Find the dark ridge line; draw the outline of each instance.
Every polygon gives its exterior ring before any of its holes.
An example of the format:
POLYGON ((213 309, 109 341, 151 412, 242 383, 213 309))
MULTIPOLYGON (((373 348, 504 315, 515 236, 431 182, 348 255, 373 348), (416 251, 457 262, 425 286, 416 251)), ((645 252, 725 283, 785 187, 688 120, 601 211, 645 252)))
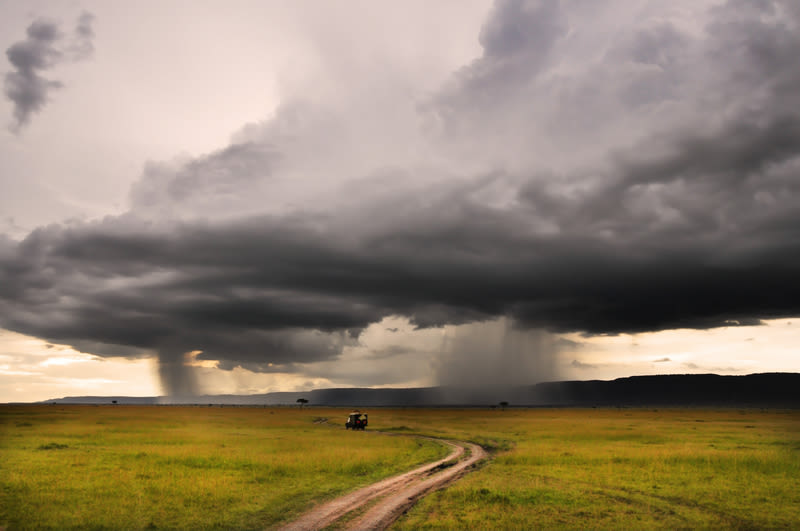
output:
POLYGON ((509 388, 498 387, 472 388, 440 387, 412 388, 341 388, 321 389, 305 392, 280 392, 252 395, 216 395, 157 397, 94 396, 66 397, 37 402, 43 404, 181 405, 208 406, 289 406, 298 407, 297 400, 303 398, 309 401, 308 406, 349 407, 499 407, 500 402, 507 402, 509 407, 615 407, 660 406, 775 407, 800 408, 800 373, 760 373, 743 376, 724 376, 713 374, 681 374, 625 377, 611 380, 567 381, 541 383, 534 385, 509 388))

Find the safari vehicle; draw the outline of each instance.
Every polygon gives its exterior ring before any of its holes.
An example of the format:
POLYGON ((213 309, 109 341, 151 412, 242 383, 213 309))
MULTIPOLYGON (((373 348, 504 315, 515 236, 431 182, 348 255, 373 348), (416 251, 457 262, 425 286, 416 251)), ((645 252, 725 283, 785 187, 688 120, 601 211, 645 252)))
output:
POLYGON ((349 414, 348 418, 345 425, 346 429, 360 430, 364 430, 368 423, 368 414, 362 414, 356 411, 349 414))

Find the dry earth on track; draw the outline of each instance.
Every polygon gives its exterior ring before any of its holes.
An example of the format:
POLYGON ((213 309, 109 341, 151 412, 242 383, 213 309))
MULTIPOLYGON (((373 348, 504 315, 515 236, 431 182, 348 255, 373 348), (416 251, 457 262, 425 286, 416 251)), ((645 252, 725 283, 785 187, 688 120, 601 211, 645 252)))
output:
POLYGON ((385 479, 333 500, 314 508, 296 520, 280 528, 281 531, 306 531, 322 529, 331 525, 349 513, 363 507, 371 501, 379 499, 361 515, 346 524, 344 528, 354 530, 384 530, 423 496, 454 481, 466 473, 474 465, 487 457, 485 450, 478 445, 467 442, 440 440, 453 448, 448 456, 405 473, 385 479))

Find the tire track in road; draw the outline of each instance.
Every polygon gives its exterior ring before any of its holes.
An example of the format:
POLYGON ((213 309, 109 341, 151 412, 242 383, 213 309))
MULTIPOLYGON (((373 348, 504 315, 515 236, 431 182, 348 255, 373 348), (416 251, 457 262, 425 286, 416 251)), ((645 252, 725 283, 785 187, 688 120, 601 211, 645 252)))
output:
POLYGON ((361 530, 368 529, 382 530, 387 528, 418 501, 422 497, 451 483, 467 473, 469 468, 487 457, 485 450, 478 445, 459 441, 452 441, 452 443, 470 449, 470 455, 464 459, 436 474, 391 492, 363 515, 352 522, 347 526, 348 530, 361 530))
POLYGON ((433 439, 452 447, 451 453, 445 457, 412 470, 377 482, 323 504, 312 509, 295 520, 279 528, 280 531, 308 531, 322 529, 331 525, 344 516, 377 498, 381 498, 376 504, 359 517, 346 525, 347 529, 358 530, 373 529, 380 530, 385 529, 425 495, 449 484, 468 472, 469 468, 487 457, 485 450, 477 445, 468 442, 433 439), (466 456, 467 447, 471 452, 466 456))

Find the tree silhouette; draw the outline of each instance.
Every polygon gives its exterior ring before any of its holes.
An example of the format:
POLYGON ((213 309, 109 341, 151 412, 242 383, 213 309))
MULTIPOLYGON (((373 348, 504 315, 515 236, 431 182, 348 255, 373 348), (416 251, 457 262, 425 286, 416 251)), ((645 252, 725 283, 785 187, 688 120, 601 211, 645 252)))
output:
POLYGON ((299 404, 301 409, 303 406, 309 402, 310 401, 304 398, 298 398, 296 402, 299 404))
POLYGON ((505 401, 501 401, 499 404, 501 407, 504 412, 506 408, 509 404, 509 402, 505 401))

